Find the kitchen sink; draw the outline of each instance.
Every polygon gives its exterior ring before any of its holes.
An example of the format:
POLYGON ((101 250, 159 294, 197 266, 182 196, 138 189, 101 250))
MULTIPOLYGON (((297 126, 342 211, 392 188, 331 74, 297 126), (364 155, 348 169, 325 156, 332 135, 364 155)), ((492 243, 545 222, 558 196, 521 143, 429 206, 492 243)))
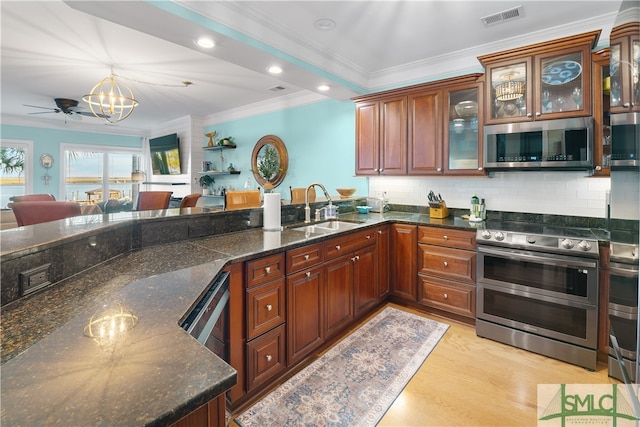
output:
POLYGON ((353 229, 360 225, 357 223, 344 221, 334 220, 326 221, 319 223, 307 225, 296 227, 290 228, 296 231, 300 231, 311 234, 326 234, 338 231, 343 231, 353 229))

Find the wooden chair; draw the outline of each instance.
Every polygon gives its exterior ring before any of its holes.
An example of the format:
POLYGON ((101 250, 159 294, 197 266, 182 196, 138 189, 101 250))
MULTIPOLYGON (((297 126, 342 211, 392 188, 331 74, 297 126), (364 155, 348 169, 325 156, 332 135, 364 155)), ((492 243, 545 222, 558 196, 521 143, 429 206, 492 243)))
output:
POLYGON ((188 195, 183 198, 180 204, 179 208, 195 207, 198 201, 198 200, 202 195, 199 193, 194 193, 188 195))
POLYGON ((166 191, 142 191, 138 193, 138 199, 136 209, 137 211, 152 210, 156 210, 167 209, 169 205, 171 196, 174 192, 166 191))
POLYGON ((255 208, 259 208, 262 204, 260 196, 260 190, 250 190, 246 191, 227 191, 225 198, 225 210, 233 210, 255 208))
POLYGON ((12 208, 19 226, 24 226, 58 220, 81 215, 81 208, 78 203, 69 201, 50 201, 33 201, 17 202, 13 203, 12 208))
MULTIPOLYGON (((305 203, 305 196, 306 188, 294 188, 290 187, 291 195, 291 204, 305 203)), ((316 198, 316 194, 315 187, 312 187, 309 191, 309 203, 315 202, 316 198)))

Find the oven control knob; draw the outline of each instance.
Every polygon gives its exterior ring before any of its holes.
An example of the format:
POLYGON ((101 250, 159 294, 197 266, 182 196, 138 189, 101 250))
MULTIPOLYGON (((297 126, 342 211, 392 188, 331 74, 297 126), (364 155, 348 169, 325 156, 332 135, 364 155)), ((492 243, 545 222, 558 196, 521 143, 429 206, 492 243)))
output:
POLYGON ((574 244, 572 240, 568 239, 563 239, 561 242, 561 246, 566 249, 572 249, 574 246, 574 244))
POLYGON ((499 241, 505 240, 504 239, 505 237, 503 233, 499 231, 495 233, 495 239, 499 241))
POLYGON ((592 247, 590 243, 587 241, 583 240, 578 244, 578 248, 583 251, 590 251, 592 247))
POLYGON ((536 242, 536 237, 534 236, 528 236, 527 235, 526 240, 529 244, 535 244, 536 242))
POLYGON ((491 232, 487 230, 485 230, 481 233, 481 237, 485 239, 490 239, 491 237, 491 232))

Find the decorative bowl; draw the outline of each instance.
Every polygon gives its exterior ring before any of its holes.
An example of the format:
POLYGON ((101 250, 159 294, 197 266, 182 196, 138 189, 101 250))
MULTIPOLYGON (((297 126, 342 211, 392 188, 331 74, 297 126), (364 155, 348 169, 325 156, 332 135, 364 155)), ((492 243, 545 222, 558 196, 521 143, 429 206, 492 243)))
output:
POLYGON ((340 194, 341 198, 348 198, 352 196, 356 191, 356 188, 336 188, 337 192, 340 194))
POLYGON ((455 110, 459 117, 464 118, 469 118, 477 115, 478 111, 478 106, 477 102, 473 101, 462 101, 455 105, 455 110))
POLYGON ((356 208, 360 214, 368 214, 371 209, 371 206, 356 206, 356 208))

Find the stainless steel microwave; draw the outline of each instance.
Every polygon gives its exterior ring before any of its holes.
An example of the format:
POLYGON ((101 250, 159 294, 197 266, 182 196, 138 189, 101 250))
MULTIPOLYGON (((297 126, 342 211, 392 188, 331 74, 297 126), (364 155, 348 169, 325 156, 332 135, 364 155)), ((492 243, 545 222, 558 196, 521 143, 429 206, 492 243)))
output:
POLYGON ((528 170, 551 169, 576 170, 589 170, 594 168, 593 149, 593 119, 589 117, 538 121, 530 122, 484 126, 484 170, 528 170))
POLYGON ((633 113, 611 114, 611 159, 610 164, 612 169, 621 168, 636 168, 640 166, 638 157, 640 156, 640 113, 633 113))

